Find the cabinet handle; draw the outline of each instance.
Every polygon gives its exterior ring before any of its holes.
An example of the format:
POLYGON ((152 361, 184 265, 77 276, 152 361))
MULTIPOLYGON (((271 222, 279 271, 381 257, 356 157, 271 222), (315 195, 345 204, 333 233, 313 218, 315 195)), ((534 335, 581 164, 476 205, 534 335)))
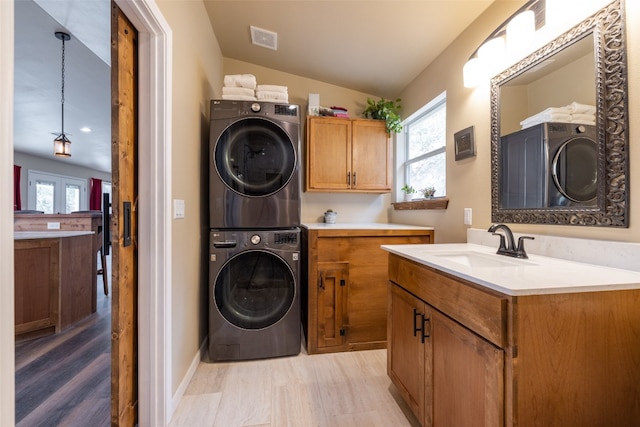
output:
POLYGON ((351 184, 351 174, 349 171, 347 174, 347 185, 350 186, 351 184))
POLYGON ((325 288, 324 284, 323 273, 321 273, 319 274, 318 285, 319 289, 324 290, 325 288))
POLYGON ((422 322, 420 327, 418 326, 418 322, 417 320, 418 316, 422 316, 422 314, 418 312, 416 308, 414 308, 413 311, 413 329, 414 327, 413 335, 416 336, 417 336, 417 332, 422 330, 422 322))
POLYGON ((357 176, 355 171, 353 174, 353 183, 354 187, 357 186, 357 176))
POLYGON ((430 331, 430 318, 426 317, 422 314, 422 327, 421 342, 424 343, 426 338, 430 337, 429 329, 430 331))

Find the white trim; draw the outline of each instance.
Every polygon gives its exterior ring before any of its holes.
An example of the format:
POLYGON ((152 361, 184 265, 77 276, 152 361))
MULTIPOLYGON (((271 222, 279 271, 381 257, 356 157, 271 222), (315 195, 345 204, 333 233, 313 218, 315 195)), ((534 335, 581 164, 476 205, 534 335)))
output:
MULTIPOLYGON (((15 385, 14 320, 14 260, 13 237, 13 191, 4 191, 0 192, 0 352, 0 426, 15 426, 15 385)), ((14 1, 0 1, 0 94, 0 162, 0 183, 13 183, 13 91, 14 81, 13 67, 14 59, 14 1)))
POLYGON ((208 338, 205 338, 198 351, 192 360, 192 361, 186 374, 183 378, 177 389, 175 394, 173 396, 171 404, 171 413, 174 414, 178 407, 180 402, 184 395, 188 386, 196 372, 197 369, 201 361, 202 355, 205 354, 208 343, 208 338))
POLYGON ((80 189, 78 208, 73 210, 88 210, 87 193, 87 179, 47 172, 40 171, 32 169, 27 169, 27 200, 26 209, 37 209, 37 201, 36 182, 51 182, 54 186, 54 202, 53 211, 48 213, 71 213, 66 211, 66 191, 67 185, 77 185, 80 189))
POLYGON ((117 4, 138 30, 139 74, 139 116, 138 121, 139 153, 145 153, 139 156, 138 244, 139 248, 138 363, 138 388, 139 396, 138 417, 140 426, 165 426, 172 415, 171 396, 172 385, 171 360, 171 264, 170 260, 171 242, 171 166, 172 36, 171 29, 153 0, 116 0, 117 4))

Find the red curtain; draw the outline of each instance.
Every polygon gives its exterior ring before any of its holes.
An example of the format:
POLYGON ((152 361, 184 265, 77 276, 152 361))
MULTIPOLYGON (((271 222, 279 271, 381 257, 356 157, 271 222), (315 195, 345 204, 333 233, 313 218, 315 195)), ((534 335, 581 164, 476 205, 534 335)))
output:
POLYGON ((20 182, 21 166, 14 165, 14 210, 21 210, 21 201, 20 186, 20 182))
POLYGON ((90 180, 90 189, 89 210, 101 210, 102 188, 102 179, 92 178, 90 180))

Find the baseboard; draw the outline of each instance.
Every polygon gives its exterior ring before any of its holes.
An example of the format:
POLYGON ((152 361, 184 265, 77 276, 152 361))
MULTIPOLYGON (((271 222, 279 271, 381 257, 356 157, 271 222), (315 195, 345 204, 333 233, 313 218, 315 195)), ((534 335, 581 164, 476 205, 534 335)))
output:
POLYGON ((188 386, 194 375, 204 353, 208 342, 208 337, 205 338, 196 354, 193 359, 188 370, 175 393, 172 398, 170 415, 169 420, 171 419, 185 393, 188 386))

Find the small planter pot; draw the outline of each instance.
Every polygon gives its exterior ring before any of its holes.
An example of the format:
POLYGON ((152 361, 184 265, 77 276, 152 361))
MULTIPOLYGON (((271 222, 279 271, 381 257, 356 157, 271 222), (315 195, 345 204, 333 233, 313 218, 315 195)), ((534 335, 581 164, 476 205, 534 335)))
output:
POLYGON ((404 196, 404 201, 407 202, 412 201, 413 197, 413 194, 407 193, 405 193, 404 196))
POLYGON ((336 222, 337 216, 337 212, 325 212, 324 215, 325 223, 330 224, 335 224, 336 222))

